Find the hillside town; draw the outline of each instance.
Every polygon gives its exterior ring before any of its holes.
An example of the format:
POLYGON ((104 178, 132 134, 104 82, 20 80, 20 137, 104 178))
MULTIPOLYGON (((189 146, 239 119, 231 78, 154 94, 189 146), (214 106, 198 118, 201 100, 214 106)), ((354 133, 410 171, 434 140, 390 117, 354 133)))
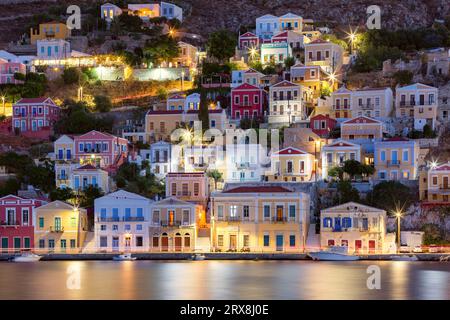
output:
POLYGON ((81 9, 81 29, 69 28, 65 8, 55 7, 50 14, 33 16, 21 37, 0 49, 0 251, 7 256, 27 251, 45 255, 189 253, 196 254, 305 254, 342 246, 350 256, 386 256, 399 253, 449 253, 450 249, 450 16, 419 30, 371 30, 363 23, 339 26, 316 20, 311 12, 288 12, 255 16, 251 25, 237 24, 234 30, 218 28, 207 36, 193 33, 185 25, 193 9, 181 1, 170 2, 118 1, 98 1, 81 9))

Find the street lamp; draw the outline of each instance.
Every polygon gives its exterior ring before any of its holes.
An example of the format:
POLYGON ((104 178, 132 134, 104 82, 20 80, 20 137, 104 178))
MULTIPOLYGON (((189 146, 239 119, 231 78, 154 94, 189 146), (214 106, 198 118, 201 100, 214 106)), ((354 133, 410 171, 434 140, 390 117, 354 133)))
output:
POLYGON ((3 96, 1 97, 2 101, 3 109, 3 113, 6 117, 6 111, 5 100, 5 96, 3 96))
POLYGON ((402 216, 402 212, 401 209, 396 209, 396 211, 394 213, 397 219, 397 252, 400 252, 401 240, 401 239, 400 220, 402 216))
POLYGON ((78 89, 78 101, 82 101, 83 99, 83 88, 81 85, 78 89))

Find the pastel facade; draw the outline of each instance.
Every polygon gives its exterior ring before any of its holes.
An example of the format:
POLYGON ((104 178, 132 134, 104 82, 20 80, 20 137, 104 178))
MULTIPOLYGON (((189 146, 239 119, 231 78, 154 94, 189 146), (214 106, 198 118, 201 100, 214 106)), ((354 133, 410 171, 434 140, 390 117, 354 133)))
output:
POLYGON ((31 44, 36 44, 38 40, 50 39, 54 39, 65 40, 71 36, 71 30, 67 27, 65 23, 53 21, 54 22, 40 23, 38 30, 30 29, 30 40, 31 44))
POLYGON ((149 235, 149 230, 151 207, 153 201, 137 194, 132 193, 122 190, 120 190, 96 199, 95 200, 94 208, 95 212, 95 245, 97 250, 103 252, 137 252, 148 251, 150 246, 149 235))
POLYGON ((285 80, 269 87, 269 123, 290 123, 305 119, 306 117, 306 110, 302 100, 302 88, 298 85, 285 80))
POLYGON ((316 65, 321 67, 325 72, 329 73, 333 73, 340 68, 343 64, 343 57, 344 51, 342 47, 337 44, 319 39, 306 44, 305 45, 305 65, 316 65))
POLYGON ((152 18, 159 17, 160 15, 160 5, 157 3, 149 3, 145 4, 128 4, 128 12, 130 12, 135 15, 140 17, 143 21, 150 21, 148 20, 152 18))
POLYGON ((314 171, 315 162, 314 155, 311 154, 299 149, 291 147, 287 147, 271 154, 271 167, 272 171, 270 175, 266 176, 268 182, 307 182, 311 181, 313 171, 314 171))
POLYGON ((37 55, 38 59, 45 60, 63 60, 71 57, 71 47, 69 42, 65 40, 61 39, 44 39, 42 40, 37 40, 37 55))
POLYGON ((87 213, 85 209, 78 208, 61 201, 55 201, 36 208, 36 219, 34 239, 35 239, 35 250, 44 253, 51 252, 66 253, 79 253, 84 243, 88 229, 87 213))
POLYGON ((347 120, 341 123, 341 139, 350 141, 353 140, 379 140, 383 138, 383 124, 381 121, 368 117, 364 116, 360 116, 355 118, 347 120))
POLYGON ((227 144, 226 147, 225 162, 226 172, 224 177, 224 181, 229 183, 238 182, 260 182, 264 173, 263 165, 269 163, 269 161, 266 148, 259 144, 227 144))
POLYGON ((0 198, 0 231, 1 253, 18 252, 23 249, 30 249, 34 248, 34 235, 35 209, 44 203, 44 201, 40 200, 24 198, 13 195, 8 195, 0 198))
POLYGON ((23 98, 21 99, 13 105, 13 113, 12 120, 13 128, 19 131, 21 135, 36 138, 49 139, 53 124, 59 119, 60 113, 60 108, 54 103, 52 99, 43 97, 44 98, 23 98))
POLYGON ((107 21, 107 22, 111 22, 112 20, 116 18, 122 14, 122 9, 115 5, 110 3, 106 3, 102 5, 101 5, 100 9, 101 13, 101 19, 103 19, 107 21))
POLYGON ((343 86, 331 94, 332 110, 333 111, 331 115, 333 117, 337 120, 347 119, 353 117, 351 105, 352 97, 353 92, 344 86, 343 86))
POLYGON ((151 217, 149 230, 150 242, 150 250, 158 252, 169 252, 193 251, 196 247, 197 231, 196 214, 198 205, 171 197, 152 204, 151 217))
MULTIPOLYGON (((100 188, 103 192, 108 193, 110 192, 110 184, 109 179, 108 172, 89 164, 83 166, 73 169, 73 170, 69 178, 70 182, 69 187, 74 190, 83 190, 89 187, 95 187, 100 188)), ((61 184, 60 187, 64 187, 61 184)))
POLYGON ((172 171, 171 154, 171 144, 167 142, 163 141, 159 141, 150 145, 150 151, 148 160, 150 164, 150 171, 159 179, 164 179, 166 176, 166 174, 172 171))
POLYGON ((264 65, 271 64, 284 64, 285 59, 292 56, 292 49, 289 44, 284 42, 278 43, 263 43, 261 46, 260 58, 260 62, 264 65))
POLYGON ((168 173, 166 176, 166 197, 175 197, 180 200, 190 202, 201 205, 205 208, 208 201, 209 193, 209 179, 205 172, 189 172, 183 173, 180 172, 176 173, 168 173))
POLYGON ((359 116, 363 116, 375 118, 380 119, 385 119, 393 116, 393 107, 394 103, 392 90, 389 88, 372 88, 368 89, 364 89, 356 90, 352 92, 352 99, 351 103, 352 115, 354 117, 359 116))
POLYGON ((231 90, 231 119, 252 118, 257 118, 263 116, 264 90, 256 86, 245 83, 231 90))
POLYGON ((436 166, 432 166, 420 172, 419 184, 419 188, 420 200, 427 204, 442 205, 450 205, 450 186, 449 182, 450 178, 450 163, 444 163, 436 166))
POLYGON ((222 192, 214 192, 211 197, 213 222, 212 241, 212 249, 216 251, 285 252, 299 252, 304 250, 309 220, 309 194, 296 192, 281 186, 243 186, 229 189, 222 192))
POLYGON ((168 111, 179 110, 184 110, 185 102, 186 98, 184 95, 180 94, 176 94, 169 97, 168 98, 166 102, 167 108, 168 111))
POLYGON ((232 73, 232 79, 231 88, 235 88, 243 84, 248 84, 253 86, 262 87, 262 85, 261 81, 264 76, 265 75, 255 70, 250 68, 251 69, 245 70, 233 70, 232 73))
POLYGON ((170 20, 171 19, 178 19, 181 23, 183 20, 183 12, 182 8, 172 3, 165 2, 161 2, 160 5, 160 16, 165 17, 170 20))
POLYGON ((297 15, 290 13, 288 13, 280 17, 277 17, 269 14, 256 18, 256 34, 259 38, 268 40, 281 31, 290 30, 301 33, 303 29, 303 18, 297 15))
POLYGON ((293 49, 294 49, 298 50, 302 48, 304 44, 304 36, 300 33, 293 31, 289 30, 285 30, 275 34, 271 39, 272 44, 273 43, 286 43, 293 49))
POLYGON ((322 210, 320 215, 321 223, 321 230, 320 237, 321 247, 324 248, 331 246, 343 246, 347 247, 349 253, 369 254, 382 253, 386 253, 388 248, 388 244, 386 240, 386 224, 387 222, 386 211, 353 202, 349 202, 344 204, 322 210))
POLYGON ((375 153, 374 154, 375 175, 378 180, 413 180, 417 179, 418 173, 420 148, 417 141, 404 138, 395 137, 381 141, 376 141, 374 144, 375 153))
POLYGON ((18 62, 10 62, 4 59, 0 59, 0 84, 21 84, 24 82, 23 81, 15 79, 15 74, 18 73, 25 75, 26 73, 26 68, 25 64, 18 62))
POLYGON ((322 179, 328 179, 328 172, 331 168, 336 167, 342 167, 345 161, 350 160, 355 160, 361 162, 361 146, 358 144, 343 140, 338 140, 322 147, 321 151, 322 167, 322 179))
POLYGON ((194 46, 188 43, 180 41, 178 45, 180 49, 179 55, 175 60, 176 66, 181 67, 196 68, 198 64, 198 49, 194 46))
POLYGON ((248 50, 254 48, 258 48, 260 43, 260 40, 258 36, 251 32, 247 32, 239 36, 238 45, 239 50, 248 50))
POLYGON ((306 66, 300 63, 291 67, 290 72, 291 81, 294 83, 299 84, 303 87, 307 87, 313 91, 313 97, 316 98, 320 97, 322 89, 330 87, 332 90, 336 89, 337 83, 336 81, 333 88, 328 81, 328 78, 320 67, 321 66, 306 66))
POLYGON ((433 130, 435 130, 438 107, 437 100, 438 102, 438 89, 430 86, 418 83, 396 89, 396 100, 395 104, 396 110, 396 118, 414 118, 414 129, 422 131, 424 126, 428 124, 433 130))

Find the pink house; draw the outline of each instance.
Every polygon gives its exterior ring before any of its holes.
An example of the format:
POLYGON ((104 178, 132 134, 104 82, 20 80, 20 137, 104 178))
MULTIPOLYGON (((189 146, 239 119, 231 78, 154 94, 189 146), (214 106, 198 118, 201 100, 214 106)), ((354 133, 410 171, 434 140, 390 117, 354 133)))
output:
POLYGON ((14 252, 23 249, 32 249, 34 246, 34 213, 36 208, 44 204, 43 200, 27 199, 12 195, 9 195, 4 197, 0 198, 0 229, 1 249, 2 253, 14 252))
POLYGON ((328 137, 328 136, 332 130, 336 127, 337 123, 337 121, 329 116, 327 113, 327 115, 321 114, 319 114, 312 117, 311 116, 310 123, 310 127, 313 132, 319 136, 323 138, 328 137))
POLYGON ((250 32, 247 32, 239 36, 239 49, 243 50, 244 49, 255 48, 259 46, 259 37, 254 34, 250 32))
POLYGON ((82 163, 90 163, 94 159, 99 163, 100 167, 113 169, 118 167, 124 162, 128 155, 128 139, 117 137, 108 133, 101 132, 93 130, 85 134, 74 137, 74 151, 75 159, 82 163))
POLYGON ((245 83, 231 90, 231 118, 233 119, 248 118, 252 117, 254 118, 262 116, 263 112, 264 94, 264 90, 252 85, 245 83))
POLYGON ((18 130, 21 135, 32 138, 47 139, 50 137, 53 125, 58 119, 60 115, 60 108, 49 98, 41 97, 43 98, 23 98, 13 105, 13 112, 12 121, 14 130, 18 130))
POLYGON ((17 80, 14 78, 14 74, 17 73, 26 74, 26 65, 18 62, 10 62, 4 59, 0 59, 0 84, 22 84, 23 82, 24 81, 17 80))

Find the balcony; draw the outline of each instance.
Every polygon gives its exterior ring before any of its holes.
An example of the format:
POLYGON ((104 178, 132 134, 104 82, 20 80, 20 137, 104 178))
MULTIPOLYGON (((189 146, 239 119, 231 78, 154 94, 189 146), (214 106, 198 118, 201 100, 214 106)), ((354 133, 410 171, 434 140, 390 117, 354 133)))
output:
POLYGON ((362 104, 358 105, 358 108, 364 110, 373 110, 375 106, 376 105, 372 104, 366 103, 367 104, 362 104))
POLYGON ((388 167, 400 167, 401 162, 398 160, 390 160, 386 161, 387 168, 388 167))
POLYGON ((70 178, 66 175, 57 175, 57 180, 62 181, 68 181, 69 179, 70 178))
POLYGON ((414 101, 400 101, 399 106, 402 108, 410 108, 415 106, 416 104, 416 102, 414 101))
POLYGON ((154 163, 166 163, 168 162, 168 158, 163 158, 165 157, 159 158, 153 157, 155 158, 151 158, 151 162, 154 163))
POLYGON ((179 220, 173 221, 171 222, 166 220, 162 220, 160 223, 160 225, 161 227, 176 228, 180 227, 182 224, 183 223, 179 220))
POLYGON ((351 106, 350 108, 350 105, 334 105, 333 103, 333 107, 332 105, 333 110, 338 110, 336 111, 342 110, 346 111, 350 110, 351 106))
POLYGON ((0 224, 1 226, 8 227, 12 227, 19 226, 19 224, 16 220, 12 220, 10 221, 1 221, 0 224))
POLYGON ((55 227, 56 226, 51 226, 50 228, 50 232, 55 233, 62 233, 64 232, 64 228, 63 226, 59 226, 55 227))
POLYGON ((127 222, 138 222, 145 221, 145 218, 143 217, 123 217, 122 221, 127 222))
POLYGON ((226 219, 227 222, 239 222, 241 220, 240 216, 227 216, 226 219))
POLYGON ((448 184, 443 184, 439 185, 439 190, 450 191, 450 185, 448 184))
POLYGON ((99 219, 98 217, 98 222, 120 222, 120 218, 118 217, 100 217, 99 219))
POLYGON ((184 191, 180 192, 177 192, 177 196, 181 196, 186 197, 190 196, 193 194, 189 191, 184 191))
POLYGON ((285 217, 272 217, 271 222, 274 223, 285 223, 287 222, 287 218, 285 217))
POLYGON ((240 107, 249 107, 253 105, 249 102, 240 102, 242 103, 235 104, 235 106, 240 107))
POLYGON ((296 102, 298 100, 298 96, 289 96, 285 97, 273 96, 271 97, 271 101, 281 101, 296 102))

